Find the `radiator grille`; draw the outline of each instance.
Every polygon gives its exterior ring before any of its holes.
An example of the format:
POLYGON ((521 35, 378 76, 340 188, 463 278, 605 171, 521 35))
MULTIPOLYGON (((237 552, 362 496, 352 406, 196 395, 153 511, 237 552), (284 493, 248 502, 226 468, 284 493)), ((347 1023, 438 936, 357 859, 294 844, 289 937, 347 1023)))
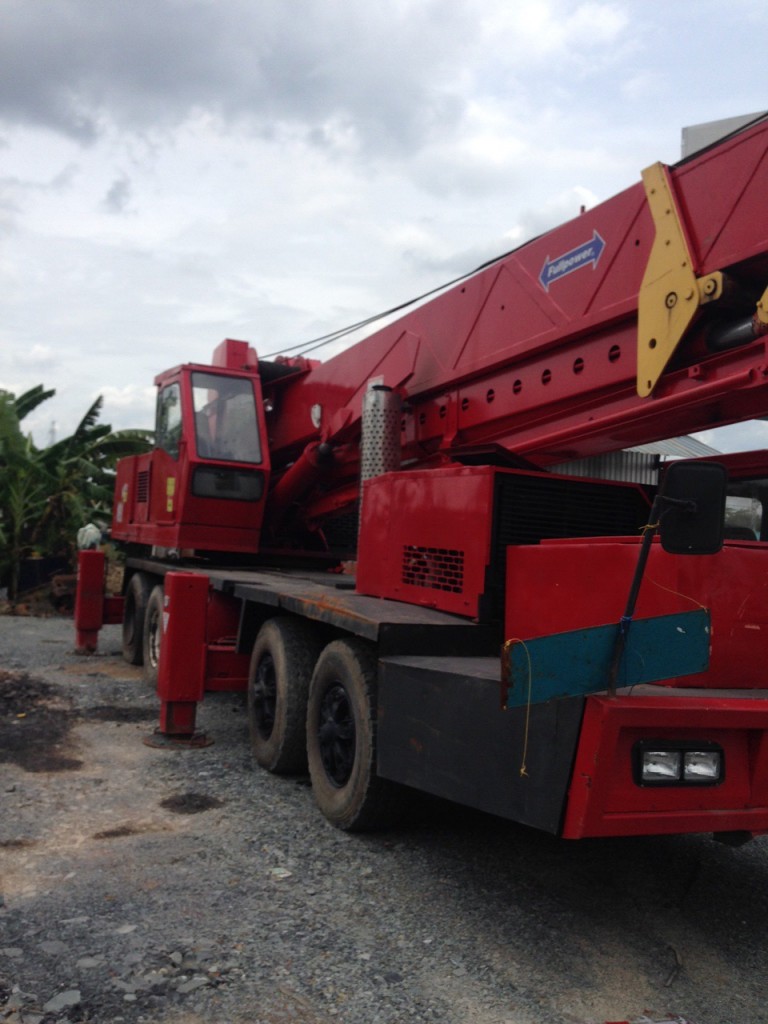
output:
POLYGON ((493 556, 489 570, 483 615, 499 620, 503 615, 506 563, 506 549, 508 545, 536 544, 545 539, 621 536, 637 536, 647 522, 650 506, 640 489, 593 481, 579 481, 574 478, 562 479, 499 473, 497 477, 493 534, 493 556))
POLYGON ((497 477, 496 538, 498 546, 537 543, 543 539, 636 535, 647 521, 649 506, 639 490, 593 481, 564 480, 535 477, 501 475, 497 477))
POLYGON ((149 471, 145 470, 138 473, 137 478, 137 503, 146 504, 149 499, 149 471))
POLYGON ((403 545, 402 582, 409 585, 454 593, 462 593, 464 581, 464 552, 460 550, 411 545, 403 545))

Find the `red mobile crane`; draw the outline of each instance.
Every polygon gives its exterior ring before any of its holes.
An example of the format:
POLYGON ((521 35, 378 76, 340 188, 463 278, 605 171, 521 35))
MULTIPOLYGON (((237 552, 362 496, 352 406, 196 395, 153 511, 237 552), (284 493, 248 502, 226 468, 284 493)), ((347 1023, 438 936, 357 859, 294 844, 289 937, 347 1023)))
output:
POLYGON ((768 119, 759 120, 674 167, 652 166, 636 186, 491 263, 324 364, 295 356, 260 361, 248 343, 228 340, 217 347, 211 365, 185 364, 158 376, 156 448, 118 464, 112 537, 125 548, 126 570, 123 597, 103 598, 103 555, 82 552, 76 618, 79 645, 93 648, 102 622, 123 620, 124 655, 159 683, 161 735, 194 741, 196 705, 206 689, 247 689, 252 745, 257 762, 275 773, 309 770, 318 805, 340 828, 361 829, 383 821, 410 786, 569 837, 707 831, 732 839, 768 832, 768 712, 767 647, 768 469, 765 452, 723 457, 743 525, 721 545, 723 497, 709 488, 714 468, 681 485, 684 471, 661 492, 651 485, 567 476, 549 467, 700 429, 768 415, 768 119), (702 512, 715 510, 717 542, 696 540, 702 512), (663 545, 652 538, 658 515, 676 525, 663 545))

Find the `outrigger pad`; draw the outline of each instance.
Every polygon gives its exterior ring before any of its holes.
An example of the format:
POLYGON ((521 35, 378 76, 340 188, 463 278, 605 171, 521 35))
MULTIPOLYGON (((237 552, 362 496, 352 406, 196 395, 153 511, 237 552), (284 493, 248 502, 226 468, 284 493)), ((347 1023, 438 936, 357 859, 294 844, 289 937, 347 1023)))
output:
POLYGON ((190 735, 184 735, 166 734, 157 729, 153 733, 145 737, 142 742, 147 746, 160 749, 180 749, 203 748, 211 745, 215 742, 204 733, 194 733, 190 735))

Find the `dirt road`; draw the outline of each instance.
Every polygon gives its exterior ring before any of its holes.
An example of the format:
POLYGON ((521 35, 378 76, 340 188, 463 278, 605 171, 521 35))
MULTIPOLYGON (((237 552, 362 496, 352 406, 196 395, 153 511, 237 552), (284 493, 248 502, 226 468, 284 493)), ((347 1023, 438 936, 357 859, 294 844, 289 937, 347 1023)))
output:
POLYGON ((215 744, 202 750, 166 752, 141 743, 155 725, 156 699, 118 656, 118 635, 108 630, 99 657, 75 658, 70 621, 0 618, 0 892, 0 1020, 20 1024, 63 1021, 241 1024, 438 1022, 442 1024, 588 1024, 673 1016, 699 1024, 763 1024, 768 1021, 768 840, 733 850, 701 837, 598 841, 570 844, 441 802, 425 802, 414 822, 387 834, 351 837, 328 826, 315 809, 306 780, 273 777, 251 767, 243 700, 238 696, 216 694, 205 701, 199 720, 215 744))

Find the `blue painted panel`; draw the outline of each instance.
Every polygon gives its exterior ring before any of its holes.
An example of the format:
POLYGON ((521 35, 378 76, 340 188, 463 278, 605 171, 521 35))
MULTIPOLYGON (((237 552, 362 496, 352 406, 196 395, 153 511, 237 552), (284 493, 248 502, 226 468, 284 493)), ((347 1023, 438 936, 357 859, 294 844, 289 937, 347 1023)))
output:
MULTIPOLYGON (((557 698, 579 696, 605 690, 619 625, 611 624, 513 643, 508 650, 507 708, 540 703, 557 698)), ((710 643, 710 614, 702 609, 695 611, 632 621, 617 679, 617 686, 629 686, 701 672, 708 668, 710 643)))

